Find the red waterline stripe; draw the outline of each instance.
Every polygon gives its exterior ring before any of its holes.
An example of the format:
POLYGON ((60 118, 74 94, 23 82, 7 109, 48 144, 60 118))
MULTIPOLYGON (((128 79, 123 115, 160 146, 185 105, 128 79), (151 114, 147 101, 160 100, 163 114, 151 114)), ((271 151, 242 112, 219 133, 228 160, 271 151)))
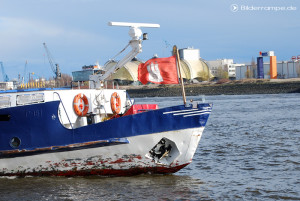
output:
POLYGON ((103 176, 132 176, 142 174, 169 174, 174 173, 178 171, 188 165, 190 163, 185 164, 173 167, 145 167, 141 168, 119 169, 99 169, 83 170, 75 171, 77 170, 61 171, 42 171, 38 172, 18 173, 8 173, 6 174, 0 173, 0 176, 16 176, 20 177, 31 176, 63 176, 67 177, 84 176, 98 175, 103 176))

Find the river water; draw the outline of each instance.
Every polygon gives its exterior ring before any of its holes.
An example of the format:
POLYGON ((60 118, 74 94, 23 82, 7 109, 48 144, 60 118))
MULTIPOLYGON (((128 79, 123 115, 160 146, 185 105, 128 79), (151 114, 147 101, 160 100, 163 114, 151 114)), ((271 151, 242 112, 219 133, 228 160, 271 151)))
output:
MULTIPOLYGON (((206 96, 206 101, 214 104, 213 110, 206 127, 192 163, 188 166, 173 175, 144 175, 129 177, 100 177, 96 176, 68 178, 62 177, 36 177, 18 178, 8 177, 0 178, 0 200, 300 200, 300 94, 277 94, 275 95, 234 95, 206 96)), ((155 102, 161 107, 183 103, 180 97, 151 98, 136 99, 136 103, 146 103, 155 102)), ((187 97, 195 100, 200 97, 187 97)))

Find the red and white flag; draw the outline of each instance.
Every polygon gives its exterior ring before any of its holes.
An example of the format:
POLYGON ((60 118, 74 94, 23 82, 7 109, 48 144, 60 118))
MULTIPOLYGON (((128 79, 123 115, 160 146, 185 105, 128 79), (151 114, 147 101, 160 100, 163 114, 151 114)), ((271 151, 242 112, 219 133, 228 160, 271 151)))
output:
POLYGON ((154 58, 149 60, 144 63, 140 64, 138 67, 138 79, 142 84, 146 84, 150 82, 158 84, 178 84, 178 77, 176 63, 176 59, 175 55, 170 57, 164 58, 154 58))

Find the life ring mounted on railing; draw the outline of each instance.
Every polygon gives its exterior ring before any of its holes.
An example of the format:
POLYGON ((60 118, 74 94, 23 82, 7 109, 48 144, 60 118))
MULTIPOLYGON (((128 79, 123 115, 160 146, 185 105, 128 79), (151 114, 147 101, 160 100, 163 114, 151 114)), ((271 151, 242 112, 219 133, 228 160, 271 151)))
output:
POLYGON ((79 116, 86 116, 87 113, 89 109, 89 103, 87 98, 84 94, 81 93, 77 94, 74 98, 73 102, 73 106, 75 113, 79 116))
POLYGON ((114 92, 111 96, 111 100, 110 98, 112 112, 115 114, 119 114, 121 110, 121 99, 118 93, 116 92, 114 92))

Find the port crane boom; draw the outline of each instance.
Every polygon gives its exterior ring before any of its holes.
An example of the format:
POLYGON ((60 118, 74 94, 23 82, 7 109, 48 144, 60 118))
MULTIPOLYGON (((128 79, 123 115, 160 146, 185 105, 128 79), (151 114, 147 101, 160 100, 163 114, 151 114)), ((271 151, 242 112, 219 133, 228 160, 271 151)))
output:
POLYGON ((61 74, 59 66, 60 65, 56 63, 53 58, 48 48, 47 47, 46 43, 43 43, 45 49, 49 62, 49 63, 54 74, 55 74, 55 78, 56 82, 61 78, 61 74))
POLYGON ((4 62, 0 61, 2 73, 3 79, 4 82, 8 82, 9 80, 9 79, 6 73, 5 72, 4 68, 3 63, 4 62))
POLYGON ((26 78, 27 64, 27 60, 26 60, 24 68, 24 72, 22 80, 23 85, 26 81, 25 78, 26 78))

